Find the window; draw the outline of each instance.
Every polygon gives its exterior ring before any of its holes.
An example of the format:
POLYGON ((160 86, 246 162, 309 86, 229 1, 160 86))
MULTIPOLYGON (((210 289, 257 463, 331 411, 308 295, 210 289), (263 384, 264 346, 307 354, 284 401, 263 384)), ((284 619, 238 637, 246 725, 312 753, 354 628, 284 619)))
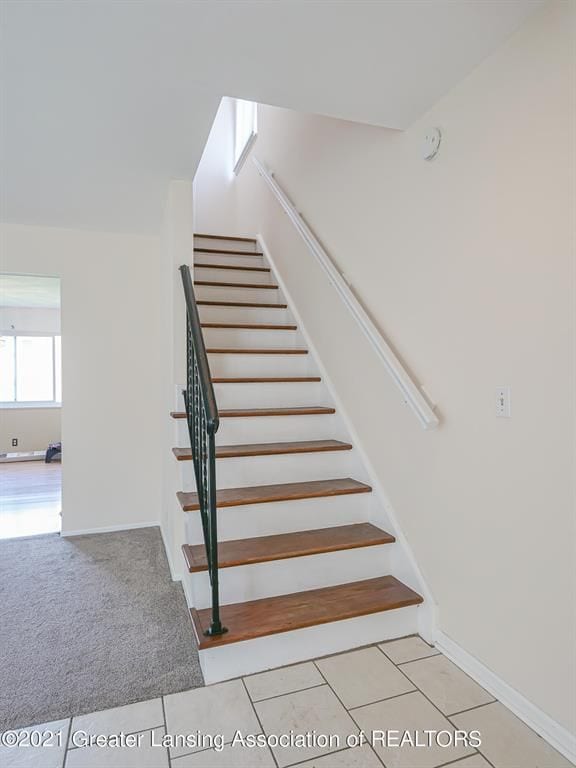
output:
POLYGON ((25 404, 59 404, 61 400, 61 337, 54 335, 2 335, 0 339, 0 403, 7 405, 20 403, 25 404))
POLYGON ((246 159, 257 135, 257 104, 253 102, 236 99, 235 104, 236 108, 235 117, 235 143, 234 166, 234 173, 238 174, 246 159))

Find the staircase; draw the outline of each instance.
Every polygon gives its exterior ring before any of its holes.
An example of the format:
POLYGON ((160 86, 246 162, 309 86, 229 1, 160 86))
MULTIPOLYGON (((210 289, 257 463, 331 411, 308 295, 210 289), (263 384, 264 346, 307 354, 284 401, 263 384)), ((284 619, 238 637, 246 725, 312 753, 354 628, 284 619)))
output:
POLYGON ((392 532, 383 506, 372 490, 370 480, 301 332, 256 240, 197 234, 194 245, 194 292, 220 418, 215 447, 219 598, 221 621, 228 631, 209 636, 212 608, 208 550, 206 546, 183 400, 172 415, 177 425, 179 446, 173 450, 182 470, 183 490, 177 495, 186 520, 187 543, 182 547, 188 573, 185 584, 205 678, 207 683, 416 632, 420 594, 390 573, 394 571, 418 589, 418 582, 392 532))

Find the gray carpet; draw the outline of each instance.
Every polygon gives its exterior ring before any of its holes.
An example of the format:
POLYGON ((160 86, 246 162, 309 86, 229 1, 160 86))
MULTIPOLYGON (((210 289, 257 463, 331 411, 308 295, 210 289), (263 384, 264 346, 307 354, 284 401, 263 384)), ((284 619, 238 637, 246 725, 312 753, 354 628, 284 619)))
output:
POLYGON ((55 534, 0 541, 0 731, 44 722, 133 702, 204 685, 182 586, 172 581, 158 527, 64 539, 55 534))

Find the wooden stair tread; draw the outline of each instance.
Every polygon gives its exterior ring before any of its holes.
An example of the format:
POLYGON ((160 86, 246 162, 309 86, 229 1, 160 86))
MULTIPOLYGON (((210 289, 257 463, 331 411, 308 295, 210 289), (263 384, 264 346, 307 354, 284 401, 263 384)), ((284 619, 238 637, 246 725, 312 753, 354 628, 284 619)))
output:
MULTIPOLYGON (((217 508, 264 503, 296 500, 371 492, 371 487, 351 478, 335 479, 245 487, 221 489, 217 490, 217 508)), ((199 510, 198 496, 196 492, 178 492, 177 495, 184 512, 199 510)))
POLYGON ((197 300, 197 306, 218 306, 239 307, 260 308, 283 309, 287 309, 288 304, 268 303, 243 302, 217 301, 197 300))
MULTIPOLYGON (((331 440, 320 440, 266 443, 244 444, 216 446, 216 459, 225 458, 245 457, 309 453, 351 450, 353 445, 341 441, 331 440)), ((192 460, 192 453, 190 448, 173 448, 174 455, 179 461, 192 460)))
POLYGON ((212 379, 212 382, 216 384, 231 383, 299 383, 320 382, 322 377, 316 376, 312 377, 217 377, 212 379))
POLYGON ((201 328, 218 329, 237 329, 260 330, 297 331, 297 326, 293 325, 246 323, 229 323, 209 322, 207 323, 201 323, 201 328))
POLYGON ((213 239, 219 240, 232 241, 251 242, 256 243, 258 239, 249 237, 237 236, 222 235, 199 233, 194 233, 194 237, 198 238, 213 239))
MULTIPOLYGON (((322 406, 300 406, 296 407, 276 408, 257 408, 235 409, 225 409, 219 410, 219 417, 257 417, 280 416, 313 415, 327 415, 336 413, 335 408, 322 406)), ((187 418, 185 412, 171 412, 172 418, 181 419, 187 418)))
POLYGON ((258 272, 271 272, 271 267, 253 266, 248 267, 246 266, 232 265, 217 263, 213 264, 207 263, 202 263, 194 262, 194 269, 201 268, 231 270, 241 271, 258 272))
POLYGON ((224 348, 207 348, 206 351, 209 354, 246 354, 267 355, 271 354, 292 355, 301 355, 308 354, 308 350, 303 348, 293 348, 289 347, 285 348, 251 348, 228 347, 224 348))
POLYGON ((296 407, 274 408, 231 409, 223 409, 219 411, 220 417, 258 417, 281 416, 327 415, 335 414, 335 408, 328 406, 294 406, 296 407))
MULTIPOLYGON (((220 542, 218 546, 218 563, 220 568, 232 567, 352 549, 393 543, 396 539, 390 534, 369 523, 359 523, 328 528, 220 542)), ((182 547, 188 570, 194 572, 206 571, 208 567, 205 544, 199 545, 186 545, 182 547)))
POLYGON ((277 290, 279 285, 267 283, 249 283, 231 282, 213 281, 195 280, 194 285, 198 286, 221 287, 233 288, 252 289, 270 289, 277 290))
POLYGON ((199 253, 234 255, 262 257, 264 253, 253 251, 247 251, 239 249, 208 248, 202 247, 194 247, 194 252, 199 253))
POLYGON ((199 649, 203 649, 352 618, 423 603, 422 597, 391 575, 377 578, 240 603, 220 606, 221 621, 228 630, 224 635, 206 637, 203 632, 209 627, 211 619, 211 609, 191 610, 191 615, 197 636, 199 649))

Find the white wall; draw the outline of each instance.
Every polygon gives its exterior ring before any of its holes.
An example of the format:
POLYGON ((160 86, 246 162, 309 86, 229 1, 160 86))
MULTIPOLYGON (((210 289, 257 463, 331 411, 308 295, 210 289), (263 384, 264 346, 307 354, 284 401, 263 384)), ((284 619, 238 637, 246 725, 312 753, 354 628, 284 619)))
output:
POLYGON ((161 304, 158 299, 160 272, 160 251, 158 238, 7 224, 0 227, 0 271, 22 274, 45 274, 61 278, 62 303, 63 399, 62 418, 63 458, 63 532, 152 523, 160 520, 162 400, 161 369, 156 360, 162 355, 161 304))
MULTIPOLYGON (((574 396, 575 286, 570 236, 574 207, 569 191, 572 152, 569 89, 575 73, 569 49, 576 5, 559 2, 549 5, 407 131, 399 132, 262 106, 259 113, 259 136, 254 152, 271 169, 351 283, 358 296, 404 360, 439 405, 443 425, 436 433, 424 433, 405 406, 371 349, 249 161, 219 209, 224 215, 209 227, 220 232, 250 231, 263 234, 340 398, 387 493, 438 604, 440 629, 563 727, 575 727, 576 643, 573 417, 574 396), (421 141, 429 126, 441 126, 443 137, 440 154, 432 163, 421 160, 421 141), (512 419, 495 418, 495 388, 503 384, 512 385, 512 419)), ((202 184, 197 184, 198 230, 207 228, 201 213, 202 184)))
POLYGON ((173 578, 180 579, 184 565, 181 547, 185 542, 184 515, 176 496, 177 491, 182 490, 180 469, 171 449, 178 446, 176 423, 168 414, 176 409, 178 389, 186 380, 186 312, 181 277, 177 269, 183 264, 190 265, 192 260, 193 224, 192 182, 184 180, 173 180, 169 186, 164 213, 161 245, 162 251, 162 270, 160 288, 163 321, 161 329, 163 341, 162 351, 164 355, 157 361, 162 374, 162 427, 161 438, 163 477, 162 482, 161 526, 173 578))
POLYGON ((45 451, 50 443, 57 442, 61 440, 61 416, 59 407, 35 407, 33 408, 9 408, 0 410, 0 453, 14 452, 45 451), (13 438, 18 439, 18 447, 13 447, 11 443, 13 438))
POLYGON ((194 208, 195 230, 207 234, 218 233, 218 226, 222 219, 229 221, 233 219, 233 200, 231 193, 235 177, 233 173, 234 161, 234 134, 235 118, 234 99, 224 97, 221 102, 194 179, 194 208), (201 188, 202 195, 196 195, 196 190, 201 188))

